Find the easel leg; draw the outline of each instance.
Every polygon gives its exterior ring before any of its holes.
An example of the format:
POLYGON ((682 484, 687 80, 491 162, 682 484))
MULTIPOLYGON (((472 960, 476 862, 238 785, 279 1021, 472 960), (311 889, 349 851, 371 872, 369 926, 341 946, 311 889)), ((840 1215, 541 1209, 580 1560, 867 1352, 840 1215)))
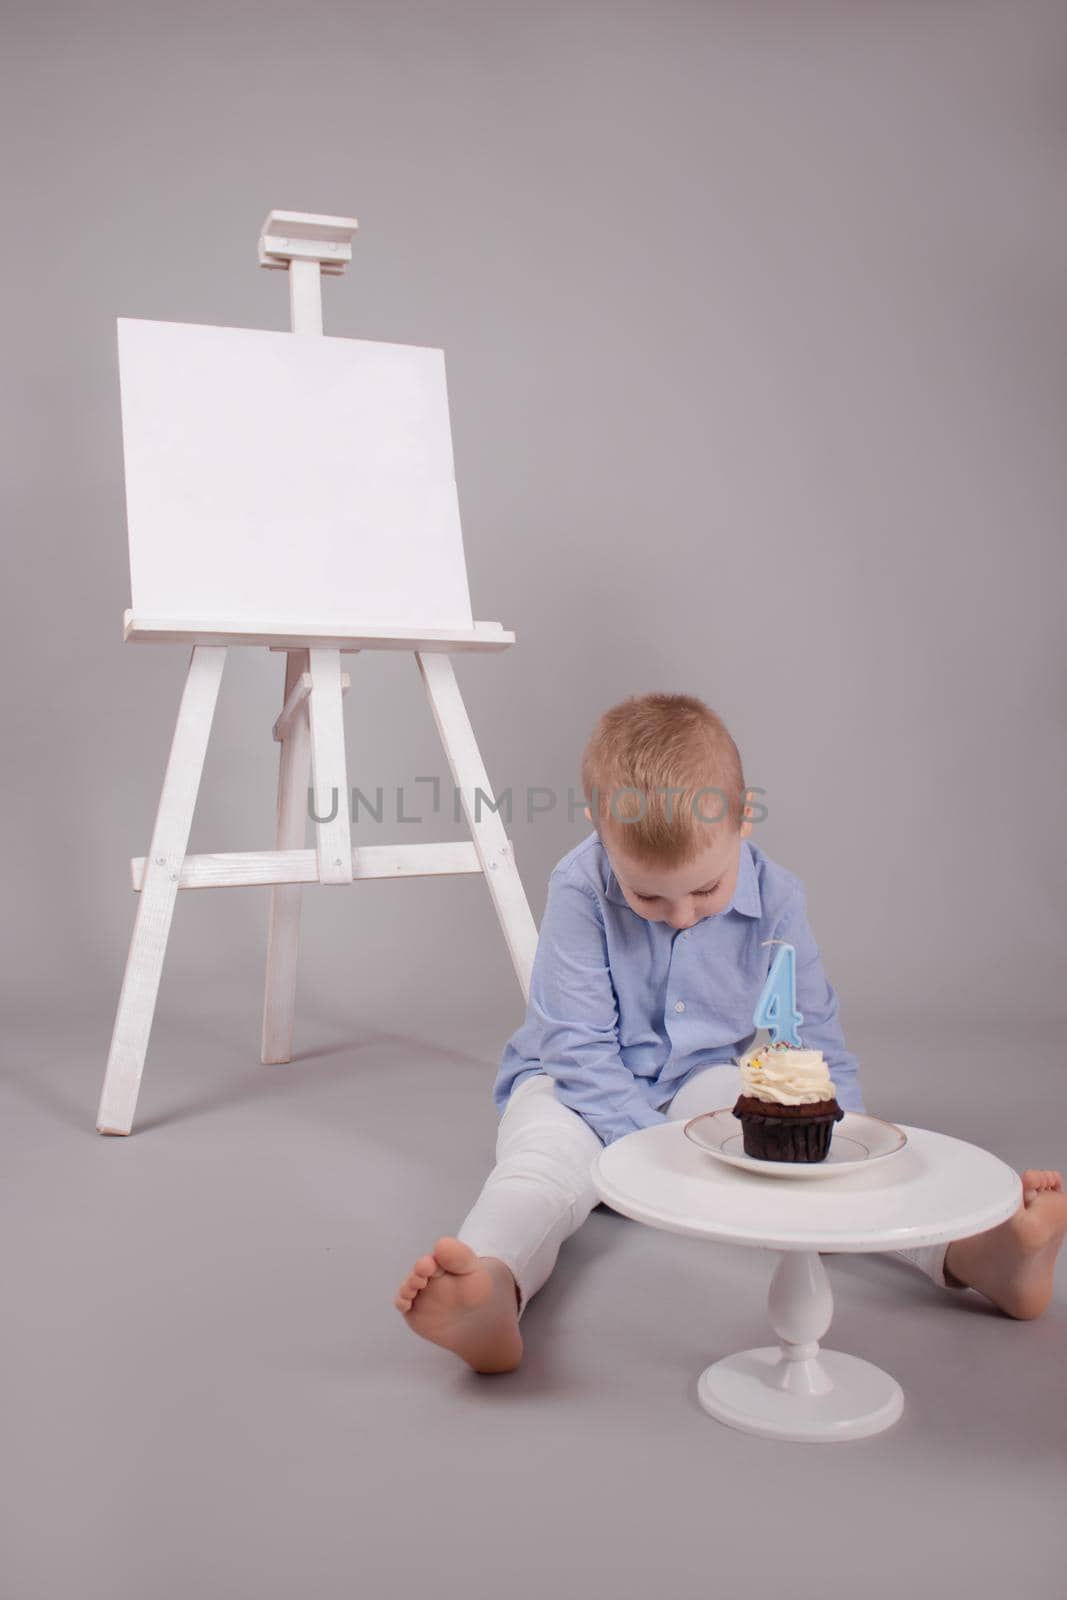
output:
POLYGON ((226 647, 198 646, 192 651, 161 794, 120 995, 96 1126, 101 1133, 128 1134, 131 1130, 155 1007, 172 916, 198 792, 226 654, 226 647))
POLYGON ((311 648, 309 652, 309 668, 313 684, 308 704, 310 728, 311 770, 315 804, 317 858, 320 882, 324 884, 353 883, 353 864, 342 704, 342 675, 339 649, 311 648))
MULTIPOLYGON (((302 897, 301 885, 274 885, 271 890, 261 1048, 261 1060, 265 1063, 282 1063, 291 1061, 294 1025, 296 981, 302 897)), ((306 837, 307 797, 311 766, 308 708, 305 701, 294 717, 281 743, 277 808, 276 849, 283 850, 303 848, 306 837)), ((283 707, 302 673, 308 670, 308 651, 295 650, 287 652, 283 707)))
POLYGON ((480 815, 476 815, 476 790, 495 800, 458 685, 450 657, 444 652, 415 652, 416 662, 424 682, 435 721, 491 895, 524 997, 528 999, 531 974, 538 933, 514 859, 513 849, 498 813, 479 801, 480 815))

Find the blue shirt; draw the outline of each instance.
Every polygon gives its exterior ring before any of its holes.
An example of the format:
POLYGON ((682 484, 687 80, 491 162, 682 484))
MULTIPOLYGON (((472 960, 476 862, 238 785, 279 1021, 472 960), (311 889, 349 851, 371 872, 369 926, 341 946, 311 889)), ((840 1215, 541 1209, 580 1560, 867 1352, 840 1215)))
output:
POLYGON ((797 1008, 804 1016, 799 1031, 803 1046, 823 1051, 843 1109, 864 1110, 856 1058, 846 1050, 838 1018, 838 1002, 808 924, 803 883, 747 839, 741 841, 737 880, 730 906, 683 931, 640 917, 627 903, 595 830, 564 856, 552 871, 533 966, 526 1018, 505 1045, 492 1094, 501 1112, 516 1084, 539 1070, 553 1077, 557 1099, 580 1114, 606 1145, 630 1132, 665 1121, 664 1106, 695 1072, 713 1063, 731 1062, 749 1048, 756 1036, 752 1017, 776 950, 761 941, 780 938, 795 945, 797 1008))

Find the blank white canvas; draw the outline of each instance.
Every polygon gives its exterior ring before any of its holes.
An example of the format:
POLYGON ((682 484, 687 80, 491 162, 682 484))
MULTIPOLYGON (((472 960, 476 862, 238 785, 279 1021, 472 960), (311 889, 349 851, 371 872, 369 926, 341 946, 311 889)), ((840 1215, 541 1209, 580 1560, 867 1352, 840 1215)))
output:
POLYGON ((472 620, 454 472, 443 350, 402 344, 118 317, 118 348, 133 613, 136 617, 470 629, 472 620))

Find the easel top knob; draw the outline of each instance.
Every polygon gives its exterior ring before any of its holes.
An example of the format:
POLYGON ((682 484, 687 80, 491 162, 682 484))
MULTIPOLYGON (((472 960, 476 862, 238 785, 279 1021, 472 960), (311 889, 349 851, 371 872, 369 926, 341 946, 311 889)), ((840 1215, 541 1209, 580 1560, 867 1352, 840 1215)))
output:
POLYGON ((270 269, 285 270, 293 260, 319 263, 322 273, 334 276, 342 275, 351 257, 351 243, 358 226, 356 218, 276 210, 270 210, 261 229, 258 247, 260 265, 270 269))

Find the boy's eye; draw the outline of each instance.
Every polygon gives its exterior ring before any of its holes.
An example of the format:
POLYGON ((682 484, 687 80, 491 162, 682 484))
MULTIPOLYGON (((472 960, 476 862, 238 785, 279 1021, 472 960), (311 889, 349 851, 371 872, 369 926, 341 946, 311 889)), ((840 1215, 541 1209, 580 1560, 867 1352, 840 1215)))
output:
MULTIPOLYGON (((698 897, 703 896, 707 896, 716 893, 721 885, 721 881, 711 888, 694 892, 698 897)), ((661 897, 640 894, 635 892, 635 898, 645 902, 654 902, 661 897)))

